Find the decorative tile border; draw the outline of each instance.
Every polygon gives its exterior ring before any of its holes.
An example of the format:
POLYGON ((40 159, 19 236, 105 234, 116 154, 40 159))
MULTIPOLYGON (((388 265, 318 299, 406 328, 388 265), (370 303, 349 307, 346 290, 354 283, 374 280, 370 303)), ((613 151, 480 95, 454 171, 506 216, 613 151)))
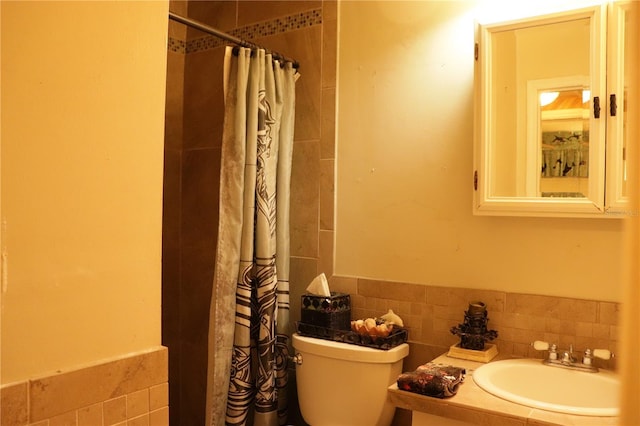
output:
MULTIPOLYGON (((303 28, 322 24, 322 8, 312 10, 296 14, 235 29, 228 31, 228 34, 241 39, 248 40, 252 40, 257 38, 279 34, 303 28)), ((168 48, 169 51, 179 53, 192 53, 211 49, 229 43, 215 36, 206 36, 196 39, 185 41, 169 37, 168 48)))
POLYGON ((172 37, 169 37, 168 44, 168 50, 172 52, 179 53, 183 53, 183 55, 186 51, 186 42, 183 40, 176 39, 172 37))

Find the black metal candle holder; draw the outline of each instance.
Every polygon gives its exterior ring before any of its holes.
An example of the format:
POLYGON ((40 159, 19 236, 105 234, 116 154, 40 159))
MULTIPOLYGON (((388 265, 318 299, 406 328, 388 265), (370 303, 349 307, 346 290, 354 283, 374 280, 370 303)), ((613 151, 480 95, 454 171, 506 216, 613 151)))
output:
POLYGON ((484 350, 486 342, 497 338, 498 334, 496 330, 487 330, 487 325, 488 319, 486 305, 482 302, 471 302, 467 311, 465 311, 463 323, 451 328, 451 333, 460 337, 461 339, 460 347, 473 350, 484 350))

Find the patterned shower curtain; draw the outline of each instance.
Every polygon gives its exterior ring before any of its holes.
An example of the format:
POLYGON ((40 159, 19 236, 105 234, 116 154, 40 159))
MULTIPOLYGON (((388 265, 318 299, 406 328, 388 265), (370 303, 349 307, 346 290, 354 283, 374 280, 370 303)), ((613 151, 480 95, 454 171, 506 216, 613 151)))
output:
POLYGON ((263 50, 227 47, 225 54, 224 79, 225 83, 225 114, 221 160, 220 217, 209 331, 209 355, 207 393, 207 425, 277 425, 286 422, 286 398, 289 319, 289 194, 293 141, 295 98, 295 82, 299 75, 290 62, 281 64, 263 50))

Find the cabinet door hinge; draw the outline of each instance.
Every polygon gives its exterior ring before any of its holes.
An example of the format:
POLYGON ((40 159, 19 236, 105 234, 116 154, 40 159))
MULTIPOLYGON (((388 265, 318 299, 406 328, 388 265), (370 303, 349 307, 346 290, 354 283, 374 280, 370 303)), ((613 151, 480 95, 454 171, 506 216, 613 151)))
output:
POLYGON ((601 109, 600 104, 600 100, 598 96, 595 96, 593 99, 593 108, 594 118, 598 119, 599 117, 600 119, 600 111, 601 109))
POLYGON ((610 94, 610 116, 616 116, 617 112, 617 103, 616 94, 610 94))
POLYGON ((474 57, 477 62, 479 55, 479 45, 476 41, 474 48, 474 57))
POLYGON ((474 190, 476 190, 477 192, 478 186, 478 170, 474 171, 474 175, 473 180, 474 190))

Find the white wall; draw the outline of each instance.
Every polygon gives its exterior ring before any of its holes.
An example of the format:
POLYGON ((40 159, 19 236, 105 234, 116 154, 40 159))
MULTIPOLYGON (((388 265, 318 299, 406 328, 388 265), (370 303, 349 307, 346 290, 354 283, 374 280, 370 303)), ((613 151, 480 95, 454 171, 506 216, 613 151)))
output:
POLYGON ((339 39, 336 210, 335 274, 415 283, 488 289, 613 301, 620 301, 622 292, 623 224, 618 220, 489 217, 472 216, 473 86, 474 19, 489 12, 490 2, 455 1, 397 2, 366 2, 346 1, 339 4, 339 39))
POLYGON ((160 344, 161 244, 163 133, 168 2, 35 2, 1 2, 2 78, 2 248, 7 260, 3 267, 1 338, 1 381, 6 383, 89 363, 116 355, 143 350, 160 344))

